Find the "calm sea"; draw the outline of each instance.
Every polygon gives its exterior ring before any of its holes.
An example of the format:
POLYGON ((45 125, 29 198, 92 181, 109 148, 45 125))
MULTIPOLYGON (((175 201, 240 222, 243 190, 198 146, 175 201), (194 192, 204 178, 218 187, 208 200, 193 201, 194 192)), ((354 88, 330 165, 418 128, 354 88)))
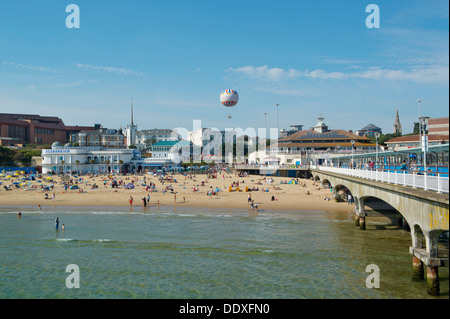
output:
MULTIPOLYGON (((382 220, 375 223, 368 218, 367 231, 360 231, 354 224, 352 214, 341 214, 317 211, 311 212, 278 212, 260 211, 258 216, 250 216, 246 210, 215 210, 173 207, 150 208, 145 211, 139 207, 130 212, 127 208, 45 208, 41 213, 31 208, 21 208, 22 218, 17 217, 18 208, 5 208, 0 209, 0 298, 96 298, 207 299, 264 298, 271 299, 334 298, 432 298, 426 294, 426 282, 411 282, 412 258, 409 253, 410 235, 406 230, 384 225, 382 220), (370 264, 378 265, 380 272, 380 288, 366 288, 366 278, 372 273, 365 270, 370 264), (78 265, 80 289, 66 288, 66 279, 71 273, 65 271, 69 264, 78 265), (54 221, 57 216, 60 220, 60 229, 55 231, 54 221), (66 230, 60 230, 63 223, 66 230)), ((448 268, 439 268, 442 298, 449 298, 448 268)))

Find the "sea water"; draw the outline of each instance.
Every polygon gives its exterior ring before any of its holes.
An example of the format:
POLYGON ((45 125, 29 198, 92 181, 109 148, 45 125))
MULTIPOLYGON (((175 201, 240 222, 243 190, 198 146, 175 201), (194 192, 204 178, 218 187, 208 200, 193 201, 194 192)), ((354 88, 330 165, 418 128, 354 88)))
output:
MULTIPOLYGON (((366 231, 354 226, 353 214, 312 211, 260 211, 257 217, 245 210, 226 210, 199 208, 180 207, 121 208, 45 208, 41 211, 30 208, 0 208, 0 298, 91 298, 208 299, 308 299, 325 298, 330 299, 353 298, 435 298, 426 294, 426 282, 412 282, 412 256, 408 253, 411 242, 410 233, 400 228, 374 223, 368 218, 366 231), (79 270, 79 288, 69 288, 65 281, 73 273, 65 271, 68 265, 77 265, 79 270), (379 270, 379 288, 369 288, 365 282, 372 273, 366 271, 367 265, 376 265, 379 270), (55 217, 60 219, 59 230, 55 229, 55 217), (22 214, 20 219, 17 215, 19 210, 22 214)), ((441 298, 448 298, 448 268, 439 268, 441 298)))

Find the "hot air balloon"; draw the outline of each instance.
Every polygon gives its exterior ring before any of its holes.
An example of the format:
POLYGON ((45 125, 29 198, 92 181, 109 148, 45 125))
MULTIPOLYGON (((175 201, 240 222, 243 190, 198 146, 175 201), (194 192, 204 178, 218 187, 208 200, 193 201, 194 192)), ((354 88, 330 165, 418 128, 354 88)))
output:
POLYGON ((239 98, 239 96, 236 90, 230 89, 226 89, 225 91, 224 89, 220 95, 220 100, 222 104, 223 105, 227 107, 231 107, 235 106, 238 102, 239 98))
MULTIPOLYGON (((227 107, 228 108, 233 107, 237 104, 239 100, 239 96, 236 90, 230 89, 225 89, 227 90, 223 90, 220 95, 220 100, 223 106, 227 107)), ((226 118, 231 119, 231 117, 229 114, 226 118)))

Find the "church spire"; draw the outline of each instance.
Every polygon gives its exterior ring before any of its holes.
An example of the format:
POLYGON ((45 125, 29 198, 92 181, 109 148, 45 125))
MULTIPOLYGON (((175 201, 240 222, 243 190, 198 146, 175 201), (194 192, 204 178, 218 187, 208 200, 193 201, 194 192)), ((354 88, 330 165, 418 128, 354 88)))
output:
POLYGON ((398 107, 396 110, 396 116, 393 129, 393 133, 399 133, 400 135, 402 134, 402 130, 401 125, 399 118, 398 107))
POLYGON ((131 100, 131 125, 134 125, 133 120, 133 97, 131 100))

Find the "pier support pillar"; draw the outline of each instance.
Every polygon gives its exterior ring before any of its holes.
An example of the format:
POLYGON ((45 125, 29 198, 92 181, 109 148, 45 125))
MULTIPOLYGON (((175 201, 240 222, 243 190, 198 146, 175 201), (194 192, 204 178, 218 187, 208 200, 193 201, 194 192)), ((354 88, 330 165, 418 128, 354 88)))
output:
POLYGON ((420 259, 415 256, 413 256, 413 275, 412 280, 415 281, 420 281, 424 279, 424 267, 423 263, 420 259))
POLYGON ((366 228, 365 218, 365 214, 361 214, 359 217, 359 224, 360 230, 365 230, 366 228))
POLYGON ((355 226, 360 226, 360 218, 358 214, 356 212, 355 217, 355 226))
POLYGON ((438 267, 427 267, 427 293, 433 296, 439 296, 440 294, 439 278, 438 271, 438 267))

